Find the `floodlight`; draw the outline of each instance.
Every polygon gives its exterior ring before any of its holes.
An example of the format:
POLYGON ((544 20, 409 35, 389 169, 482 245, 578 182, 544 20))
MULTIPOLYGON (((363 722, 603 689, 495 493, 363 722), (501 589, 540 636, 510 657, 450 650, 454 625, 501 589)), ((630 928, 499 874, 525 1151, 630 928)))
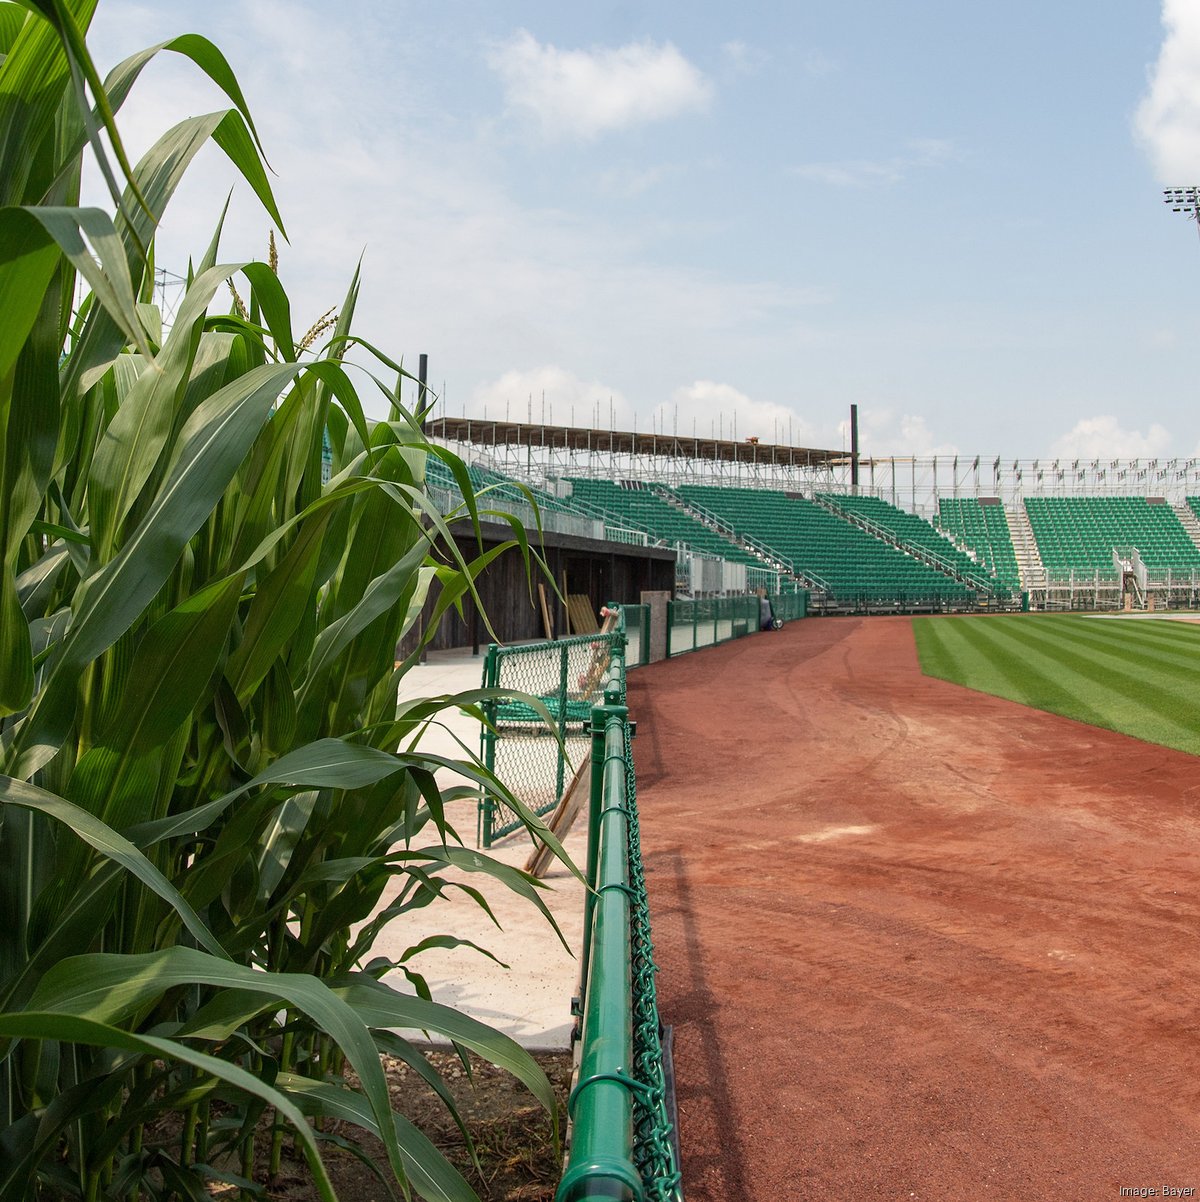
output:
POLYGON ((1200 233, 1200 188, 1192 186, 1183 188, 1171 188, 1163 190, 1164 203, 1171 207, 1172 211, 1186 215, 1191 220, 1195 220, 1200 233))

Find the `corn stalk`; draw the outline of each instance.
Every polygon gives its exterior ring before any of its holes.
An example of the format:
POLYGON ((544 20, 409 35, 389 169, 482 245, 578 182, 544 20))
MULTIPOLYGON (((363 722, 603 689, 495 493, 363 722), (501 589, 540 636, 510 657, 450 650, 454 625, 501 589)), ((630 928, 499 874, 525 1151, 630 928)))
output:
MULTIPOLYGON (((379 926, 442 894, 441 874, 457 864, 483 871, 542 905, 528 879, 461 847, 433 773, 447 761, 413 750, 413 736, 443 708, 478 700, 441 698, 397 709, 395 649, 433 599, 435 619, 470 593, 498 550, 462 555, 423 487, 426 457, 437 454, 454 472, 477 530, 478 510, 463 463, 428 443, 398 397, 404 369, 376 348, 362 347, 373 370, 346 366, 359 279, 355 275, 325 345, 294 337, 289 299, 271 263, 222 263, 218 231, 196 264, 171 328, 152 304, 154 227, 197 150, 211 140, 227 153, 282 231, 251 116, 228 62, 208 40, 189 34, 130 57, 101 81, 84 44, 96 0, 0 2, 0 955, 0 1200, 204 1197, 204 1181, 254 1174, 253 1128, 264 1113, 293 1128, 323 1198, 335 1197, 319 1153, 319 1127, 336 1118, 380 1138, 394 1179, 428 1199, 472 1199, 472 1191, 423 1134, 391 1111, 379 1051, 406 1058, 453 1107, 445 1086, 394 1028, 436 1031, 508 1068, 552 1111, 550 1087, 533 1060, 508 1039, 453 1010, 385 985, 386 962, 363 967, 379 926), (226 93, 231 107, 174 125, 135 166, 124 155, 115 115, 155 53, 184 54, 226 93), (80 166, 91 153, 113 193, 113 212, 79 206, 80 166), (363 385, 388 397, 390 420, 368 424, 359 392, 363 385), (231 285, 244 310, 214 312, 231 285), (323 441, 332 446, 332 478, 322 481, 323 441), (399 879, 398 901, 381 911, 382 894, 399 879), (83 304, 73 305, 78 275, 88 286, 83 304)), ((456 768, 506 802, 552 842, 545 827, 476 762, 456 768)), ((509 546, 531 553, 516 522, 509 546)))

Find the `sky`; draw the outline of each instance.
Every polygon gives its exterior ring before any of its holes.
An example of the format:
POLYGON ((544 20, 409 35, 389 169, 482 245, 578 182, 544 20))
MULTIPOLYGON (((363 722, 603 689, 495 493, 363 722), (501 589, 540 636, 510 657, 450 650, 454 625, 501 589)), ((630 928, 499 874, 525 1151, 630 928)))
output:
MULTIPOLYGON (((413 370, 422 351, 445 413, 845 447, 849 405, 858 404, 864 454, 1114 458, 1200 456, 1200 226, 1163 205, 1162 188, 1200 184, 1200 3, 1190 0, 1011 0, 1003 5, 934 0, 622 3, 362 0, 101 0, 88 40, 102 73, 129 53, 183 32, 203 33, 223 49, 241 83, 266 150, 286 231, 279 268, 300 332, 342 299, 360 256, 364 278, 354 328, 413 370)), ((234 194, 222 246, 225 261, 265 257, 271 221, 214 146, 203 151, 162 221, 157 262, 178 272, 205 249, 230 187, 234 194)), ((228 105, 188 60, 163 53, 145 72, 117 121, 135 157, 178 120, 228 105)))

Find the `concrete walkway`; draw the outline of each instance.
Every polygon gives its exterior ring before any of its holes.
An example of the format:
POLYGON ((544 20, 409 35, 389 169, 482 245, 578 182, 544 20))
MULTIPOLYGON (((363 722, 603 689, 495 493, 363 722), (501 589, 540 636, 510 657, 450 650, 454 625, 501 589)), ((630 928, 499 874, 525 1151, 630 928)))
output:
MULTIPOLYGON (((581 941, 584 892, 582 884, 558 862, 546 875, 544 897, 568 944, 568 952, 543 915, 530 902, 483 873, 449 870, 443 876, 481 890, 500 924, 499 930, 472 898, 453 889, 444 900, 396 919, 375 944, 374 953, 395 959, 430 935, 447 934, 479 944, 509 967, 503 967, 468 947, 426 950, 409 963, 424 976, 435 999, 491 1025, 531 1049, 567 1049, 571 1030, 570 1000, 578 991, 578 957, 581 941)), ((483 658, 466 649, 429 653, 428 663, 412 668, 402 682, 400 700, 455 694, 481 687, 483 658)), ((419 738, 418 749, 459 759, 465 758, 462 744, 479 754, 479 722, 454 710, 446 710, 439 726, 432 726, 419 738)), ((476 802, 458 801, 447 806, 447 819, 467 848, 476 847, 476 802)), ((503 839, 486 854, 517 869, 523 866, 533 846, 529 838, 519 834, 503 839)), ((586 858, 586 823, 578 822, 565 843, 572 860, 582 868, 586 858)), ((442 769, 438 775, 442 787, 463 782, 442 769)), ((387 981, 400 989, 408 988, 404 974, 390 974, 387 981)), ((394 891, 384 896, 383 906, 393 898, 394 891)))

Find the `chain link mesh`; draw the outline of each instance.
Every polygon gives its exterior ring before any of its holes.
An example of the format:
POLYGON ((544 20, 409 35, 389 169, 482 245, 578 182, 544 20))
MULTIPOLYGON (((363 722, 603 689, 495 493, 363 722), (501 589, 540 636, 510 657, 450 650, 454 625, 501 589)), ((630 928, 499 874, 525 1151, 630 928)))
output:
MULTIPOLYGON (((599 698, 613 651, 621 634, 613 633, 573 637, 553 642, 495 649, 489 658, 491 680, 485 670, 484 685, 493 685, 510 696, 484 706, 495 733, 484 732, 485 763, 522 803, 541 816, 556 808, 579 765, 586 761, 590 752, 591 705, 599 698), (538 697, 549 712, 553 727, 546 725, 545 715, 527 701, 512 694, 520 693, 538 697)), ((489 795, 481 800, 480 827, 483 846, 523 828, 518 815, 498 798, 489 795)))
MULTIPOLYGON (((682 1202, 682 1176, 679 1168, 676 1137, 668 1103, 664 1055, 655 981, 657 970, 654 960, 649 908, 641 846, 631 723, 625 726, 626 804, 628 819, 628 870, 632 901, 631 918, 631 964, 633 1052, 633 1076, 645 1087, 634 1095, 634 1162, 641 1175, 647 1198, 655 1202, 682 1202)), ((621 705, 626 704, 625 676, 621 675, 621 705)))

